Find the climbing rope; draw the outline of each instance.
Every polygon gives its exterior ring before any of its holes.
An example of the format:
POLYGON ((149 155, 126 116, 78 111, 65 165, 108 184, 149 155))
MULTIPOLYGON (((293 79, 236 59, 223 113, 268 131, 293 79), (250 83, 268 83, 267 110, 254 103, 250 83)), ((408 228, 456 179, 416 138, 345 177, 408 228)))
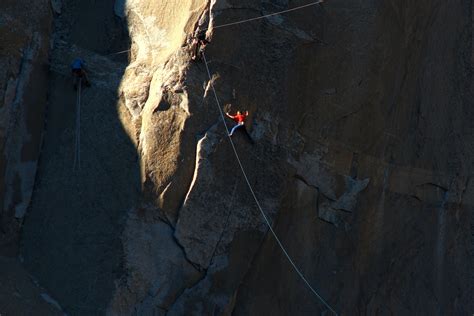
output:
POLYGON ((282 243, 278 237, 265 213, 262 208, 251 185, 232 139, 229 135, 229 129, 227 124, 216 92, 213 83, 212 78, 204 51, 202 54, 209 79, 209 82, 215 98, 218 109, 228 137, 230 143, 237 161, 247 185, 258 208, 265 221, 265 222, 276 241, 284 254, 296 272, 315 296, 332 312, 337 316, 337 312, 324 300, 312 286, 300 270, 296 265, 293 260, 288 253, 282 243))
MULTIPOLYGON (((276 241, 289 262, 298 275, 310 290, 334 315, 338 315, 336 311, 332 308, 312 286, 290 256, 278 237, 265 213, 262 208, 258 199, 251 185, 232 139, 229 135, 229 129, 227 124, 216 92, 213 83, 212 78, 204 52, 202 54, 209 79, 209 82, 213 92, 219 112, 227 134, 230 143, 246 183, 265 222, 276 241)), ((265 15, 234 22, 213 26, 213 29, 216 29, 241 24, 278 15, 297 10, 318 4, 323 3, 325 0, 320 0, 311 3, 265 15)), ((131 51, 131 49, 105 55, 108 56, 126 53, 131 51)), ((80 138, 76 137, 76 146, 78 146, 78 138, 80 141, 80 138)), ((80 162, 80 153, 78 149, 78 156, 80 162)), ((80 131, 75 131, 78 136, 80 131)), ((80 122, 75 125, 79 126, 80 122)), ((78 106, 78 114, 80 110, 78 106)), ((208 28, 202 29, 207 30, 208 28)), ((74 163, 76 164, 76 159, 74 163)))
POLYGON ((214 29, 221 28, 234 25, 240 24, 265 18, 272 16, 278 15, 297 10, 311 6, 325 2, 323 1, 325 0, 321 0, 314 2, 289 9, 269 14, 253 18, 243 20, 224 24, 211 27, 214 29))
POLYGON ((131 49, 127 49, 127 50, 120 51, 118 52, 112 53, 105 55, 105 57, 112 56, 112 55, 116 55, 126 53, 131 51, 131 49))
POLYGON ((76 116, 75 147, 75 154, 74 159, 73 168, 74 172, 76 169, 76 165, 78 170, 80 170, 80 122, 81 92, 82 78, 79 78, 78 83, 77 91, 76 106, 76 116))
MULTIPOLYGON (((222 28, 225 27, 240 24, 249 22, 265 18, 272 16, 279 15, 289 12, 297 10, 311 6, 325 2, 323 1, 325 0, 321 0, 314 2, 289 9, 280 11, 273 13, 257 17, 243 20, 224 24, 211 27, 214 29, 222 28)), ((121 54, 126 53, 131 51, 131 49, 126 49, 128 50, 125 50, 105 55, 106 57, 109 56, 121 54)), ((203 31, 204 31, 210 28, 204 28, 203 31)))

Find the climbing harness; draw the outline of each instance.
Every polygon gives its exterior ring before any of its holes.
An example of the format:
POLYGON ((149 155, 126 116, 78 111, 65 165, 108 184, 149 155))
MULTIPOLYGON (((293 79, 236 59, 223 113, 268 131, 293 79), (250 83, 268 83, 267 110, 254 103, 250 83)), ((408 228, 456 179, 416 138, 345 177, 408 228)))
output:
POLYGON ((73 169, 74 171, 79 170, 80 170, 80 123, 81 101, 81 92, 82 78, 79 78, 78 83, 77 95, 76 102, 76 120, 75 141, 75 154, 74 158, 73 169))
POLYGON ((207 73, 209 78, 209 82, 215 98, 218 109, 228 137, 230 143, 239 166, 241 170, 242 174, 254 200, 271 233, 277 242, 282 251, 296 272, 316 297, 332 312, 337 316, 337 312, 324 300, 312 286, 300 270, 296 265, 293 260, 288 253, 282 243, 278 237, 265 213, 262 208, 251 185, 241 161, 233 141, 229 134, 229 129, 224 116, 213 82, 212 78, 204 51, 202 54, 207 73))

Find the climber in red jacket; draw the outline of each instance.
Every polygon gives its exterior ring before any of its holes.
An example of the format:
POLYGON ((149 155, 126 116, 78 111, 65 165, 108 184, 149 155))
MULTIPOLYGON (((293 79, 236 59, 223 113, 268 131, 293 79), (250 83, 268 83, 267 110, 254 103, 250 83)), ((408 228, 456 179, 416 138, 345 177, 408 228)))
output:
POLYGON ((228 136, 232 136, 237 129, 239 129, 245 134, 249 141, 249 142, 253 144, 254 142, 250 136, 245 126, 245 121, 250 112, 246 111, 243 114, 239 111, 237 111, 236 115, 230 115, 227 111, 226 114, 227 116, 232 119, 237 123, 231 130, 231 131, 228 136))

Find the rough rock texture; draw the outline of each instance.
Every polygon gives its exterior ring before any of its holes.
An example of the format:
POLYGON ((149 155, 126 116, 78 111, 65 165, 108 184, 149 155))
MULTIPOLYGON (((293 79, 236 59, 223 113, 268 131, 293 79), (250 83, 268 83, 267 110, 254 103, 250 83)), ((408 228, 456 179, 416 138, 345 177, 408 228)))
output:
MULTIPOLYGON (((239 136, 235 137, 236 145, 264 210, 276 220, 275 227, 294 259, 321 294, 341 313, 374 314, 463 314, 471 309, 472 287, 469 276, 473 261, 468 251, 470 240, 470 203, 465 197, 470 188, 472 134, 469 127, 473 115, 469 99, 469 62, 471 14, 469 1, 441 2, 424 1, 415 3, 386 1, 329 2, 304 10, 236 26, 215 29, 211 27, 302 4, 298 2, 211 1, 208 36, 213 39, 206 52, 220 104, 233 103, 232 110, 247 109, 251 111, 251 128, 258 145, 251 147, 239 136)), ((179 48, 160 69, 160 56, 147 59, 147 70, 156 68, 148 92, 133 96, 144 106, 128 106, 132 113, 141 113, 140 148, 145 199, 161 219, 174 226, 176 240, 183 248, 187 259, 206 275, 195 285, 187 289, 168 310, 170 314, 278 314, 316 314, 326 308, 310 293, 282 255, 273 238, 265 235, 266 229, 241 176, 220 122, 203 63, 190 63, 185 48, 179 48)), ((136 80, 131 75, 122 82, 122 87, 130 85, 136 80)), ((140 41, 140 30, 136 28, 131 40, 140 41)), ((145 78, 138 73, 136 81, 145 78)))
POLYGON ((302 1, 206 0, 162 1, 63 1, 55 21, 46 134, 32 202, 24 225, 22 251, 26 267, 68 314, 147 315, 328 315, 328 309, 311 293, 287 261, 265 223, 241 173, 219 114, 210 82, 214 85, 221 106, 231 102, 230 111, 249 110, 248 128, 256 144, 251 146, 239 132, 232 137, 257 199, 286 248, 308 280, 340 315, 463 315, 473 312, 472 206, 474 202, 472 108, 472 4, 469 0, 439 1, 329 1, 283 15, 226 27, 217 26, 308 3, 302 1), (81 120, 81 171, 73 171, 76 95, 68 78, 68 63, 79 54, 89 63, 92 88, 82 91, 81 120), (197 28, 206 31, 211 42, 205 50, 211 77, 210 81, 203 61, 190 61, 190 38, 197 28), (114 53, 128 49, 128 59, 114 53))
POLYGON ((25 270, 18 259, 14 258, 18 253, 20 230, 32 195, 40 150, 47 97, 47 67, 52 15, 48 0, 21 1, 4 0, 0 4, 0 172, 0 315, 30 315, 34 314, 53 315, 62 315, 61 308, 45 289, 40 287, 25 270))
POLYGON ((17 260, 10 258, 0 257, 0 276, 1 280, 0 287, 0 307, 2 315, 64 315, 62 308, 56 300, 52 298, 44 288, 40 287, 37 281, 29 275, 17 260))
POLYGON ((23 1, 16 1, 4 0, 0 5, 0 40, 2 44, 0 48, 0 255, 12 256, 17 254, 19 231, 32 195, 42 137, 43 121, 46 104, 47 90, 47 63, 52 14, 47 0, 23 1))
POLYGON ((34 195, 23 229, 21 253, 25 261, 24 265, 60 304, 67 314, 78 315, 104 313, 115 289, 115 282, 123 275, 124 263, 122 259, 124 251, 121 240, 128 211, 137 204, 140 189, 138 157, 133 141, 126 132, 121 121, 122 116, 129 115, 124 105, 119 102, 117 91, 127 63, 126 55, 106 55, 125 49, 129 42, 124 22, 114 16, 113 1, 90 1, 63 1, 62 14, 55 19, 49 86, 49 101, 45 134, 34 195), (74 170, 76 126, 76 96, 70 72, 70 64, 75 57, 82 57, 88 66, 92 87, 82 89, 80 116, 80 165, 74 170))
POLYGON ((186 287, 190 286, 200 278, 201 274, 185 257, 183 251, 176 243, 173 238, 173 229, 166 224, 153 218, 151 213, 143 210, 137 213, 131 212, 124 235, 124 244, 127 266, 127 279, 121 283, 109 314, 132 314, 159 315, 165 312, 186 287))

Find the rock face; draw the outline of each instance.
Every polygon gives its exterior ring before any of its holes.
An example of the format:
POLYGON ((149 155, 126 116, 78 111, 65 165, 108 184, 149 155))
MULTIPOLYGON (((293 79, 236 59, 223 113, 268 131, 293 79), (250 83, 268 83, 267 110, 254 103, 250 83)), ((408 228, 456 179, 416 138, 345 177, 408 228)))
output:
POLYGON ((52 18, 48 0, 36 0, 34 1, 3 1, 0 5, 0 39, 2 43, 0 51, 0 255, 10 256, 17 254, 19 230, 29 204, 33 190, 41 142, 47 95, 47 63, 52 18))
POLYGON ((61 307, 22 266, 19 260, 15 258, 18 254, 20 231, 33 191, 42 139, 47 98, 48 70, 48 56, 52 17, 48 1, 44 0, 24 1, 11 1, 7 0, 0 3, 0 94, 0 281, 0 314, 5 315, 30 315, 34 314, 51 315, 63 315, 61 307))
POLYGON ((10 258, 0 257, 0 276, 2 281, 0 285, 0 305, 3 313, 7 315, 64 315, 64 312, 58 302, 49 295, 46 289, 42 288, 34 278, 30 276, 27 272, 16 259, 10 258))
MULTIPOLYGON (((471 170, 469 121, 472 116, 468 100, 470 74, 467 70, 471 21, 468 1, 459 1, 438 11, 433 3, 395 4, 390 2, 342 4, 331 2, 286 15, 225 28, 211 27, 286 8, 287 4, 237 3, 216 1, 211 3, 209 36, 213 39, 206 52, 221 106, 230 101, 234 110, 247 109, 251 111, 252 133, 258 144, 251 148, 238 135, 235 141, 251 182, 266 211, 274 218, 277 231, 297 263, 328 301, 343 313, 376 314, 424 313, 429 314, 462 313, 468 311, 472 289, 467 277, 473 260, 468 254, 470 213, 466 198, 471 170)), ((184 57, 182 49, 177 51, 159 74, 163 79, 151 83, 148 98, 142 112, 140 140, 147 200, 153 203, 158 213, 175 227, 175 235, 187 258, 206 274, 202 280, 184 292, 169 310, 170 314, 186 314, 193 310, 197 314, 229 313, 242 314, 312 314, 324 311, 324 307, 304 289, 304 285, 285 260, 271 237, 264 238, 266 230, 244 183, 229 146, 224 139, 215 102, 202 63, 181 66, 184 57), (174 85, 183 79, 183 88, 174 93, 174 85)))
MULTIPOLYGON (((255 195, 286 250, 314 288, 340 314, 377 315, 400 314, 445 315, 470 313, 473 307, 472 208, 474 198, 472 108, 472 2, 459 0, 446 3, 424 0, 414 2, 374 1, 329 1, 285 14, 235 25, 222 25, 302 5, 299 1, 173 0, 164 2, 67 0, 52 3, 56 14, 50 67, 48 118, 33 198, 23 227, 21 252, 28 270, 68 314, 145 315, 316 315, 330 312, 292 269, 265 223, 239 167, 241 163, 255 195), (82 56, 89 65, 92 87, 81 92, 81 169, 73 170, 78 96, 68 80, 68 65, 75 56, 82 56), (239 131, 232 138, 240 162, 236 160, 217 106, 231 111, 250 110, 247 127, 256 144, 251 145, 239 131), (211 78, 203 61, 191 61, 191 36, 198 30, 205 31, 211 42, 204 51, 211 78), (129 48, 128 61, 120 52, 129 48)), ((3 178, 14 179, 14 169, 6 165, 3 178)), ((16 147, 8 146, 2 152, 12 158, 16 147)), ((10 219, 5 227, 18 229, 10 219)), ((7 184, 4 196, 15 186, 7 184)))
POLYGON ((140 189, 140 172, 136 148, 125 130, 120 118, 129 114, 118 100, 117 90, 126 67, 126 56, 108 54, 126 49, 129 39, 123 28, 123 21, 115 17, 113 10, 113 1, 63 1, 62 13, 55 18, 51 55, 48 116, 35 190, 30 208, 22 230, 22 254, 26 267, 60 304, 66 313, 76 315, 104 313, 107 305, 115 291, 115 282, 122 276, 125 264, 122 260, 125 249, 121 241, 127 214, 137 203, 140 189), (92 84, 90 88, 82 87, 80 109, 77 105, 77 96, 70 73, 70 64, 78 56, 85 60, 92 84), (77 119, 79 112, 80 118, 79 125, 77 119), (80 160, 76 158, 80 152, 80 160))

